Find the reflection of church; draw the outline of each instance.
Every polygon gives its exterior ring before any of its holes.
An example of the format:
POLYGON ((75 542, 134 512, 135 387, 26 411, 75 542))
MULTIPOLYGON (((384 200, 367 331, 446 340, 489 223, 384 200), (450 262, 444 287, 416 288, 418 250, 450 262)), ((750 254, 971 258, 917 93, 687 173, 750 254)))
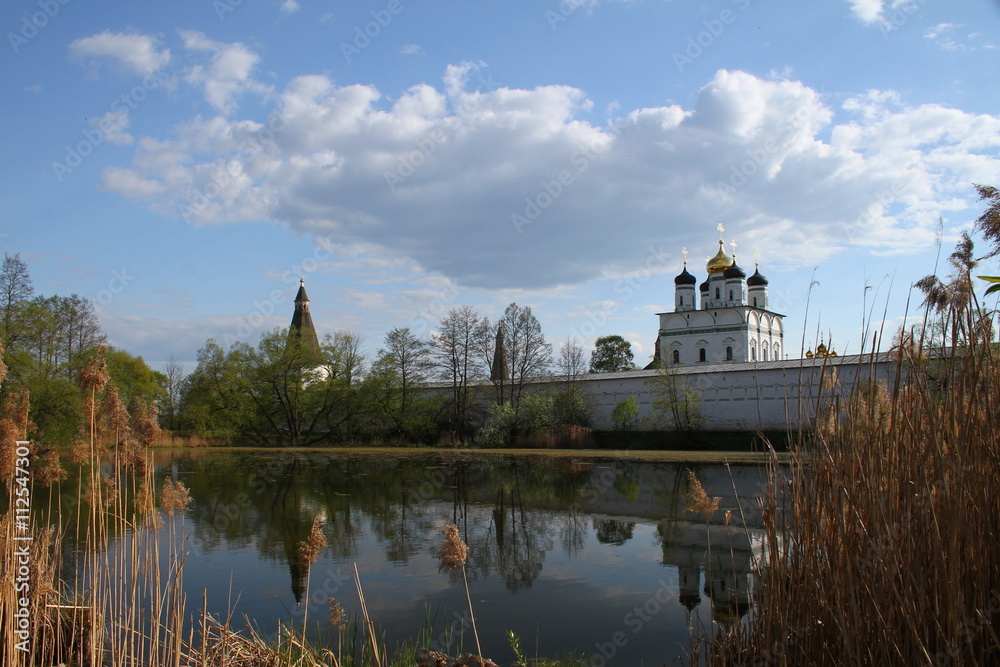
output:
POLYGON ((724 526, 710 526, 688 522, 659 522, 657 532, 662 546, 663 564, 678 567, 678 602, 691 614, 702 602, 701 591, 711 600, 712 618, 717 622, 733 624, 750 610, 749 578, 755 557, 752 542, 746 537, 749 533, 739 530, 730 530, 724 526))
POLYGON ((718 253, 707 262, 708 278, 696 290, 697 278, 688 272, 686 259, 682 273, 675 278, 675 308, 673 312, 661 313, 654 362, 679 363, 689 364, 702 362, 709 363, 781 360, 783 352, 783 315, 769 311, 768 282, 758 269, 748 279, 745 271, 736 264, 735 243, 732 257, 727 255, 720 240, 718 253))

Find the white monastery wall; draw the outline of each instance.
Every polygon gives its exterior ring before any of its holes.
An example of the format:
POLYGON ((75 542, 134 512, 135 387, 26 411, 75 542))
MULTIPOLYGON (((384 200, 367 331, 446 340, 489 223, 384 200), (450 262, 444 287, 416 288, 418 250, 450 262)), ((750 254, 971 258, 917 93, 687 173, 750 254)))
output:
MULTIPOLYGON (((844 400, 854 385, 865 380, 892 380, 894 366, 885 354, 872 361, 870 355, 758 362, 704 363, 690 366, 680 365, 671 369, 680 382, 685 382, 700 395, 699 408, 704 419, 702 430, 778 430, 810 423, 819 400, 821 380, 837 377, 834 389, 823 390, 823 399, 844 400)), ((651 412, 654 398, 647 382, 660 371, 640 370, 616 373, 581 375, 575 380, 588 396, 592 418, 591 426, 596 430, 612 430, 614 426, 611 415, 616 404, 633 395, 640 406, 640 421, 651 412)), ((559 389, 568 381, 565 377, 530 384, 528 391, 559 389)), ((670 430, 673 424, 667 423, 656 427, 644 420, 638 428, 642 430, 670 430)))

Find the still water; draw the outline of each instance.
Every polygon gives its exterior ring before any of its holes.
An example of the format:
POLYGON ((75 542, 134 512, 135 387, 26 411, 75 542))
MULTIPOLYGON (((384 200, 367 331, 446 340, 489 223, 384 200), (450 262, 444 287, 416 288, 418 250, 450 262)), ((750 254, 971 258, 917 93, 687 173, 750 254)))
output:
POLYGON ((439 573, 437 554, 445 525, 456 524, 469 547, 468 576, 483 653, 503 665, 515 660, 505 632, 515 631, 527 656, 583 655, 591 665, 662 665, 683 656, 693 629, 735 622, 746 612, 746 593, 754 560, 760 556, 755 497, 759 497, 763 472, 757 463, 678 459, 670 454, 614 455, 591 452, 549 454, 411 450, 210 450, 160 451, 156 457, 158 487, 165 476, 184 482, 194 499, 183 521, 188 557, 183 580, 190 599, 201 600, 201 588, 208 588, 209 609, 240 624, 244 614, 267 636, 280 620, 299 623, 308 604, 310 632, 329 634, 327 599, 336 598, 349 613, 361 613, 352 572, 357 564, 369 613, 390 644, 414 637, 422 624, 433 622, 432 643, 441 643, 449 627, 464 634, 464 648, 473 650, 461 573, 439 573), (722 496, 721 508, 708 527, 703 516, 685 512, 688 469, 696 472, 710 496, 722 496), (296 543, 306 539, 315 515, 322 517, 328 545, 311 569, 306 597, 306 567, 297 558, 296 543), (725 510, 732 510, 730 526, 725 525, 725 510), (741 513, 751 528, 742 529, 741 513))

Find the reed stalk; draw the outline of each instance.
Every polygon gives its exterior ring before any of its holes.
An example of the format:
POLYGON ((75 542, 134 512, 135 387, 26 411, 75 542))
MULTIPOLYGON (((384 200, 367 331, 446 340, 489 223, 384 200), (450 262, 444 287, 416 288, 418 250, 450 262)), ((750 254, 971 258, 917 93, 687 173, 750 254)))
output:
MULTIPOLYGON (((936 353, 899 347, 897 372, 886 380, 862 383, 848 394, 831 382, 814 431, 802 435, 785 467, 771 457, 768 489, 761 503, 766 561, 757 569, 752 594, 753 610, 747 620, 692 645, 692 663, 716 665, 907 665, 918 664, 991 665, 1000 663, 1000 451, 1000 359, 996 346, 972 338, 963 346, 936 353)), ((862 362, 857 374, 872 370, 862 362)))

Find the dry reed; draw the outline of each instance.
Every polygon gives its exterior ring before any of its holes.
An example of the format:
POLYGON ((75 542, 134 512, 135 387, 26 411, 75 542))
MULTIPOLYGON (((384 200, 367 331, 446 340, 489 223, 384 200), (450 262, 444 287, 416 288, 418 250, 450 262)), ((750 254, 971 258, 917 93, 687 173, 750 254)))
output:
POLYGON ((449 524, 444 530, 445 540, 438 553, 440 561, 439 571, 460 569, 462 574, 472 628, 477 650, 477 655, 481 658, 482 654, 468 582, 465 565, 469 553, 469 549, 465 542, 461 539, 457 526, 449 524))
POLYGON ((889 383, 859 384, 843 408, 797 445, 787 468, 772 459, 769 490, 762 502, 766 559, 758 569, 752 596, 754 608, 747 621, 692 644, 692 663, 719 665, 914 665, 919 664, 1000 665, 1000 430, 1000 360, 995 346, 975 342, 932 360, 925 355, 904 359, 889 383))

